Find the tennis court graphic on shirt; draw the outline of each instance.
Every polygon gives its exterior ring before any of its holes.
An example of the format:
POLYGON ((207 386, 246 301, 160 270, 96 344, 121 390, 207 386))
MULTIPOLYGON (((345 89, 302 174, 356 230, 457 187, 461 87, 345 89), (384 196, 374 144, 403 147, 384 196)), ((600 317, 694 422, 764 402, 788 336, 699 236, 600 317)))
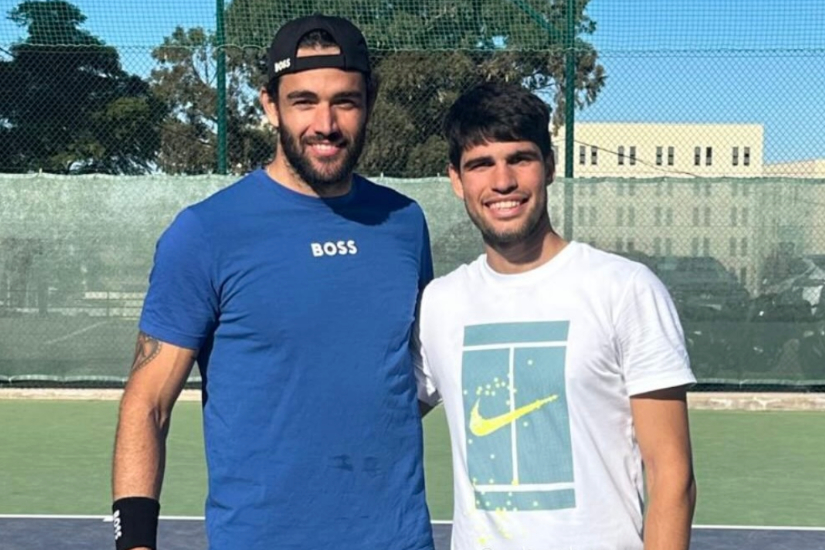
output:
POLYGON ((569 321, 488 324, 468 326, 464 329, 462 380, 468 470, 475 493, 475 508, 484 510, 503 511, 557 510, 575 507, 575 497, 569 415, 565 390, 565 359, 569 321))

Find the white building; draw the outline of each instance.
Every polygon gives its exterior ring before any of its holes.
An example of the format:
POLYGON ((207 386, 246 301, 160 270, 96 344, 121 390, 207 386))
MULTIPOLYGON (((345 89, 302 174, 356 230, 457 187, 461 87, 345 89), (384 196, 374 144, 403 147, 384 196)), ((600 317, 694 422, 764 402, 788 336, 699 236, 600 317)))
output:
MULTIPOLYGON (((780 176, 804 177, 809 174, 825 173, 825 160, 765 167, 763 161, 763 127, 758 124, 691 124, 577 123, 575 137, 572 219, 574 238, 608 250, 620 252, 639 252, 656 256, 711 256, 716 258, 752 292, 759 291, 760 276, 765 258, 779 249, 792 250, 797 254, 825 252, 825 233, 818 220, 825 220, 825 181, 788 181, 780 176)), ((563 227, 565 213, 563 184, 551 187, 551 217, 559 231, 563 227)), ((565 174, 565 138, 563 130, 553 140, 557 155, 557 178, 565 174)))
MULTIPOLYGON (((654 123, 600 123, 580 122, 575 125, 574 177, 640 178, 645 177, 758 177, 762 175, 764 130, 761 124, 676 124, 654 123)), ((563 127, 553 141, 558 151, 557 175, 565 174, 566 145, 563 127)))

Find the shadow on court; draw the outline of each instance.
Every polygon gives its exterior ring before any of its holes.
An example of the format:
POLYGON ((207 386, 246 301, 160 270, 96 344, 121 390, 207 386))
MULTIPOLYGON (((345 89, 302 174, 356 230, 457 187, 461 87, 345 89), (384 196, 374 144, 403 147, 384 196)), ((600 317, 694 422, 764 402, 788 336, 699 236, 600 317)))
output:
MULTIPOLYGON (((32 518, 28 517, 1 517, 0 522, 0 550, 38 550, 63 547, 81 550, 114 548, 111 522, 100 518, 94 519, 90 518, 80 519, 53 517, 32 518)), ((780 549, 809 550, 822 550, 825 546, 825 529, 809 530, 780 529, 694 528, 691 546, 693 550, 776 550, 780 549)), ((162 520, 159 527, 158 542, 159 550, 198 550, 206 548, 203 524, 198 520, 162 520)), ((450 534, 450 524, 436 524, 434 528, 436 550, 449 550, 450 534)))

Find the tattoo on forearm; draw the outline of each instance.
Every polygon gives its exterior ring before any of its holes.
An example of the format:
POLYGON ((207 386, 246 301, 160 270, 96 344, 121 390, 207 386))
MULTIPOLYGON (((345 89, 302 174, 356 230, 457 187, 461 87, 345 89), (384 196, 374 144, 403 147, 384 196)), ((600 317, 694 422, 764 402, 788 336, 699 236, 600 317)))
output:
POLYGON ((160 341, 140 331, 137 340, 134 361, 132 367, 132 372, 139 370, 157 356, 161 350, 162 344, 160 341))

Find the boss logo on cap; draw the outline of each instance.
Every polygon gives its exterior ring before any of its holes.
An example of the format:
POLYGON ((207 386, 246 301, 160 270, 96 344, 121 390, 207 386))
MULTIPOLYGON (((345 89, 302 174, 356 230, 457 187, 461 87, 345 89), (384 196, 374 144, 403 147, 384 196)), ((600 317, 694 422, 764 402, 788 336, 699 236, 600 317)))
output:
POLYGON ((291 64, 291 62, 290 57, 286 59, 282 60, 275 63, 273 69, 275 73, 277 73, 284 70, 289 68, 291 64))

